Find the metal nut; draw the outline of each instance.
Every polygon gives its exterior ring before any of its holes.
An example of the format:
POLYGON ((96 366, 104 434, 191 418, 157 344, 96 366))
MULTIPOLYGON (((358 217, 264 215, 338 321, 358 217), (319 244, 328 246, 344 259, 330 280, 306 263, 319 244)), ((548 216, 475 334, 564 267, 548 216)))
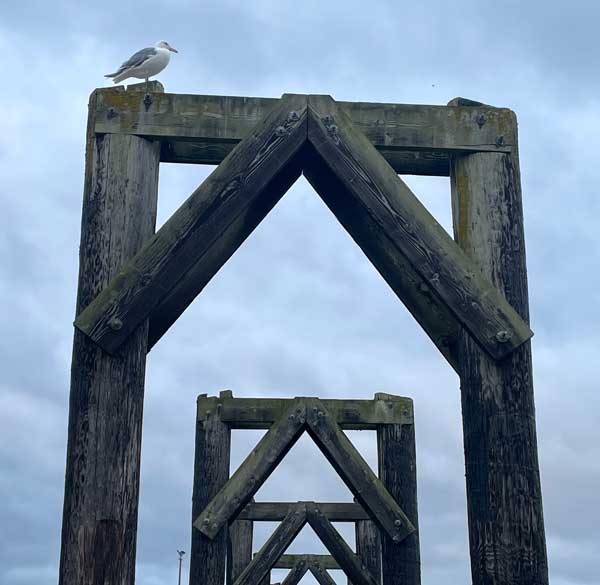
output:
POLYGON ((120 318, 114 317, 108 322, 109 327, 113 330, 115 331, 119 331, 123 327, 123 323, 120 318))
POLYGON ((509 341, 511 337, 511 335, 508 331, 502 330, 498 332, 497 332, 495 338, 496 336, 496 340, 500 343, 505 343, 509 341))

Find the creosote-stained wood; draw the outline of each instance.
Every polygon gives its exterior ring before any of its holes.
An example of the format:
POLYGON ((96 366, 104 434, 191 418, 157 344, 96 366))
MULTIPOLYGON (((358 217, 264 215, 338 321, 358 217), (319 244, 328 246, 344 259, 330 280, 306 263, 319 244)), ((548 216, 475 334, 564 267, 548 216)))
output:
POLYGON ((331 577, 326 569, 317 562, 311 563, 309 568, 311 573, 320 585, 336 585, 335 580, 331 577))
POLYGON ((501 359, 532 336, 532 332, 500 292, 483 278, 480 272, 412 193, 361 132, 357 131, 350 120, 329 96, 309 96, 308 134, 311 145, 344 187, 344 197, 352 198, 358 203, 362 214, 369 215, 387 237, 396 254, 404 256, 436 295, 450 310, 457 320, 494 359, 501 359))
POLYGON ((320 400, 310 399, 305 399, 307 415, 308 432, 319 448, 358 501, 369 513, 372 519, 396 542, 400 542, 415 530, 410 521, 397 503, 391 496, 352 443, 334 421, 320 400))
MULTIPOLYGON (((196 443, 192 500, 192 517, 196 517, 214 497, 228 480, 229 474, 231 443, 231 430, 220 418, 217 398, 211 408, 205 410, 205 420, 196 420, 196 443)), ((227 529, 225 525, 209 539, 198 530, 192 529, 190 561, 190 585, 223 584, 225 577, 227 546, 227 529)), ((230 391, 223 391, 222 397, 230 395, 230 391)))
MULTIPOLYGON (((341 428, 357 430, 376 430, 377 426, 383 424, 402 424, 412 422, 412 402, 409 398, 395 397, 391 400, 322 399, 321 402, 341 428)), ((267 429, 280 418, 283 411, 289 408, 292 398, 231 398, 219 398, 221 420, 229 424, 232 429, 267 429)), ((201 395, 198 399, 198 417, 202 419, 207 408, 203 408, 203 402, 211 404, 212 398, 201 395)))
POLYGON ((249 520, 245 520, 238 517, 234 522, 229 525, 228 530, 227 567, 227 585, 233 585, 238 578, 252 560, 253 530, 253 522, 249 520))
MULTIPOLYGON (((281 521, 296 503, 270 502, 249 503, 240 513, 238 518, 256 521, 281 521)), ((354 522, 371 519, 369 515, 359 503, 333 503, 319 502, 318 506, 330 521, 335 522, 354 522)))
MULTIPOLYGON (((131 584, 135 579, 136 539, 138 511, 144 382, 147 346, 147 322, 142 322, 114 357, 105 354, 86 336, 76 330, 73 343, 64 502, 59 577, 59 585, 74 585, 106 583, 131 584)), ((91 95, 86 152, 86 162, 79 256, 79 275, 76 314, 84 309, 154 233, 156 214, 159 162, 159 143, 136 136, 112 135, 97 136, 93 132, 95 107, 98 91, 91 95)))
MULTIPOLYGON (((362 520, 355 523, 356 554, 360 558, 363 565, 375 579, 378 584, 381 585, 381 539, 380 532, 376 524, 371 520, 362 520)), ((398 550, 405 546, 403 543, 396 547, 398 550)), ((397 551, 390 551, 392 555, 397 551)), ((348 585, 352 585, 350 581, 348 585)))
POLYGON ((412 524, 356 449, 348 439, 319 399, 315 398, 295 398, 280 418, 270 429, 230 479, 204 509, 194 522, 194 526, 212 539, 225 524, 235 518, 255 494, 304 431, 308 432, 324 455, 371 517, 396 542, 400 542, 415 530, 412 524))
POLYGON ((268 574, 278 559, 288 547, 307 522, 306 506, 304 502, 298 503, 295 508, 290 510, 288 514, 237 580, 234 585, 255 585, 261 582, 264 577, 268 574))
MULTIPOLYGON (((526 343, 501 362, 494 362, 462 331, 459 346, 459 367, 461 387, 472 582, 493 585, 548 585, 548 571, 537 445, 530 342, 526 343)), ((476 154, 454 160, 452 176, 452 190, 455 237, 463 249, 477 264, 488 279, 505 294, 507 299, 527 322, 529 317, 525 250, 519 170, 516 155, 476 154)))
MULTIPOLYGON (((241 229, 236 221, 247 212, 253 203, 266 212, 271 208, 273 195, 270 188, 274 185, 286 185, 298 171, 296 160, 299 149, 306 143, 306 96, 283 96, 278 105, 201 185, 146 245, 142 253, 138 254, 77 318, 74 325, 109 353, 114 352, 141 320, 149 316, 176 286, 180 286, 198 262, 206 262, 209 271, 215 269, 215 257, 210 254, 211 247, 222 245, 223 236, 231 229, 241 229)), ((225 236, 227 250, 232 253, 246 236, 225 236)), ((188 297, 193 298, 205 283, 192 278, 184 284, 193 291, 188 297)), ((249 232, 257 222, 250 220, 249 232)), ((225 262, 226 258, 219 257, 219 261, 225 262)), ((172 319, 167 314, 162 319, 172 319)), ((179 316, 179 311, 170 322, 179 316)))
MULTIPOLYGON (((149 105, 127 92, 119 92, 112 88, 105 88, 99 92, 100 98, 97 104, 95 130, 99 133, 125 133, 160 139, 162 144, 161 161, 168 162, 219 164, 237 144, 249 134, 255 125, 263 120, 277 104, 278 99, 225 96, 171 94, 156 95, 149 105)), ((454 152, 508 152, 513 144, 514 128, 510 123, 511 111, 482 105, 476 108, 451 108, 440 106, 352 102, 338 102, 341 109, 349 115, 353 122, 367 137, 398 173, 438 175, 449 176, 449 155, 454 152)))
MULTIPOLYGON (((416 529, 399 546, 384 533, 381 533, 381 551, 382 581, 383 585, 420 585, 421 580, 420 563, 420 552, 418 522, 416 453, 414 421, 409 423, 380 426, 377 431, 378 473, 383 484, 393 497, 402 507, 416 529)), ((375 400, 394 400, 395 396, 383 393, 376 393, 375 400)))
POLYGON ((308 502, 306 505, 306 513, 308 522, 312 528, 331 554, 339 564, 341 568, 354 585, 378 585, 378 583, 368 571, 363 569, 361 561, 358 556, 354 553, 339 533, 327 518, 323 515, 318 506, 312 506, 308 502))
MULTIPOLYGON (((328 569, 340 569, 339 563, 330 555, 308 554, 284 554, 278 559, 273 567, 275 569, 292 569, 298 562, 303 561, 308 564, 317 563, 328 569)), ((318 507, 321 507, 321 504, 317 504, 318 507)))
POLYGON ((205 503, 205 507, 194 514, 195 521, 194 526, 209 538, 214 538, 226 523, 236 517, 240 510, 244 508, 296 442, 304 430, 306 410, 302 400, 295 400, 290 403, 288 410, 283 412, 280 418, 267 432, 225 485, 216 493, 211 501, 205 503))
POLYGON ((302 579, 307 572, 309 568, 309 566, 305 560, 299 558, 291 568, 290 572, 286 576, 280 585, 296 585, 301 582, 302 579))

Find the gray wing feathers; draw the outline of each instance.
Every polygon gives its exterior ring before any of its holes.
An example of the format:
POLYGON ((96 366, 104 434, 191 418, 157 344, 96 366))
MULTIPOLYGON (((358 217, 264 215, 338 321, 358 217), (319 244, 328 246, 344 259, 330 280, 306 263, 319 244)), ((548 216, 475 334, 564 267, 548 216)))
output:
POLYGON ((147 60, 151 57, 155 55, 157 51, 154 47, 148 47, 150 48, 145 48, 137 52, 121 65, 115 73, 107 75, 106 77, 115 77, 119 75, 125 71, 129 69, 137 67, 141 65, 147 60))

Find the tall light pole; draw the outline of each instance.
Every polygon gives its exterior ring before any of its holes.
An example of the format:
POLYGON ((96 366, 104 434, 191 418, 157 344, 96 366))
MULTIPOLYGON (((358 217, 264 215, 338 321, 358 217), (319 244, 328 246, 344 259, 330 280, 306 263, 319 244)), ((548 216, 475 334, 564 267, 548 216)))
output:
POLYGON ((182 566, 183 556, 185 555, 185 551, 181 550, 178 549, 177 551, 179 559, 179 564, 178 581, 178 585, 181 585, 181 576, 182 566))

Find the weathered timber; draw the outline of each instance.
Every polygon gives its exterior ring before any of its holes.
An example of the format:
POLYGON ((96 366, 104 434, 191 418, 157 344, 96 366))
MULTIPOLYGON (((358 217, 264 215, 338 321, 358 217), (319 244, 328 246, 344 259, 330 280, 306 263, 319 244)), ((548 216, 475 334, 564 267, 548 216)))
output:
POLYGON ((440 302, 446 305, 455 317, 494 359, 502 359, 531 337, 532 333, 529 327, 495 287, 482 277, 480 270, 453 241, 385 161, 361 132, 356 130, 348 116, 341 111, 330 96, 309 96, 308 137, 313 148, 344 186, 344 197, 353 198, 359 203, 363 214, 368 214, 389 239, 389 245, 394 247, 394 253, 405 257, 426 282, 440 302))
POLYGON ((244 508, 273 471, 289 451, 304 431, 305 426, 306 408, 302 399, 291 401, 289 409, 283 412, 279 420, 273 425, 243 462, 230 479, 214 496, 210 502, 206 501, 203 509, 199 508, 193 517, 195 518, 194 526, 209 538, 214 538, 226 523, 236 517, 240 510, 244 508))
MULTIPOLYGON (((371 574, 379 585, 381 585, 381 575, 382 571, 381 558, 381 538, 379 530, 376 524, 371 520, 362 520, 356 522, 355 528, 356 554, 360 558, 363 565, 371 574)), ((404 546, 404 543, 398 546, 404 546)), ((410 538, 414 535, 412 535, 407 538, 410 538)))
MULTIPOLYGON (((383 424, 402 424, 412 422, 412 401, 407 398, 396 397, 393 401, 323 399, 322 403, 341 428, 361 430, 376 430, 377 426, 383 424)), ((288 409, 293 399, 267 398, 232 398, 220 400, 221 408, 221 419, 229 424, 232 429, 267 429, 280 418, 283 411, 288 409)), ((203 417, 204 409, 200 407, 201 396, 199 400, 198 417, 203 417)))
MULTIPOLYGON (((196 442, 192 502, 192 517, 196 518, 219 491, 229 478, 231 432, 227 424, 221 422, 217 398, 214 398, 212 407, 205 410, 206 419, 196 421, 196 442)), ((224 584, 227 547, 227 526, 219 526, 210 539, 198 530, 192 529, 190 563, 190 585, 220 585, 224 584)))
MULTIPOLYGON (((402 507, 416 529, 399 546, 383 532, 381 535, 382 581, 383 585, 420 585, 420 554, 418 524, 416 457, 414 421, 409 423, 381 426, 377 429, 379 478, 392 496, 402 507)), ((379 400, 395 400, 393 395, 378 393, 374 397, 379 400)))
POLYGON ((365 213, 361 201, 355 198, 347 196, 345 186, 317 153, 308 151, 306 155, 306 160, 303 172, 309 182, 338 220, 358 245, 394 292, 407 308, 452 367, 457 370, 457 343, 459 326, 454 316, 444 304, 439 302, 428 282, 418 273, 404 256, 398 253, 389 238, 371 214, 365 213))
POLYGON ((288 547, 307 522, 306 504, 302 502, 290 511, 286 517, 259 551, 237 580, 234 585, 255 585, 261 582, 273 567, 278 559, 288 547))
MULTIPOLYGON (((548 585, 548 573, 535 422, 535 414, 530 343, 524 344, 502 362, 494 362, 463 332, 460 337, 459 350, 470 548, 473 583, 524 585, 548 585)), ((459 244, 478 265, 485 276, 500 290, 526 322, 529 316, 521 189, 517 153, 513 155, 499 154, 473 155, 458 158, 453 162, 451 179, 455 236, 459 244)))
POLYGON ((230 154, 173 215, 147 244, 77 318, 74 325, 109 353, 114 353, 137 325, 153 313, 153 319, 158 319, 162 330, 175 321, 187 304, 201 289, 206 282, 197 283, 198 263, 206 262, 205 270, 214 271, 228 259, 221 254, 211 251, 212 246, 225 246, 227 253, 232 253, 257 223, 254 217, 241 227, 240 218, 254 205, 265 213, 273 206, 273 196, 282 196, 281 186, 289 183, 298 171, 297 157, 300 149, 306 142, 306 96, 283 96, 280 102, 267 116, 230 154), (169 299, 169 295, 176 288, 184 299, 180 302, 169 299), (160 303, 166 299, 166 309, 174 308, 175 314, 160 313, 160 303), (243 231, 242 235, 223 235, 231 229, 243 231))
MULTIPOLYGON (((83 334, 76 330, 73 345, 65 486, 59 580, 60 585, 75 585, 105 583, 134 584, 135 575, 136 537, 138 512, 141 436, 148 322, 142 322, 114 357, 105 354, 83 334)), ((97 91, 91 95, 86 152, 86 161, 79 260, 79 276, 76 314, 84 309, 154 232, 156 215, 159 161, 159 146, 157 142, 135 136, 94 134, 97 91)), ((152 84, 154 91, 161 91, 161 84, 152 84)))
POLYGON ((415 530, 409 519, 378 478, 358 451, 332 418, 320 400, 314 399, 305 399, 307 416, 308 432, 338 474, 373 520, 396 542, 400 542, 415 530))
POLYGON ((307 572, 309 568, 309 566, 306 561, 302 559, 298 559, 284 579, 280 585, 296 585, 301 582, 302 579, 307 572))
POLYGON ((358 556, 354 553, 336 529, 322 513, 318 507, 307 503, 306 508, 306 515, 308 522, 312 528, 331 554, 339 564, 341 568, 354 585, 377 585, 377 582, 367 570, 363 569, 361 561, 358 556))
MULTIPOLYGON (((312 563, 317 563, 328 569, 340 569, 339 563, 330 555, 308 554, 283 554, 278 560, 273 567, 276 569, 291 569, 300 561, 304 561, 309 564, 312 563)), ((321 507, 321 503, 316 505, 321 507)))
MULTIPOLYGON (((161 162, 219 164, 240 141, 250 134, 254 126, 263 120, 277 104, 278 99, 222 96, 167 94, 155 98, 149 106, 140 102, 127 92, 117 92, 111 89, 101 91, 97 106, 97 118, 95 129, 97 133, 126 133, 161 139, 161 162)), ((510 123, 510 110, 482 106, 475 108, 450 108, 439 106, 350 102, 337 102, 398 173, 449 176, 449 155, 454 152, 509 151, 513 143, 513 127, 510 123)))
MULTIPOLYGON (((243 519, 257 521, 281 521, 287 514, 289 509, 293 507, 296 503, 272 502, 260 502, 258 503, 250 503, 242 510, 238 516, 239 519, 243 519)), ((356 522, 362 520, 368 520, 371 516, 357 503, 335 503, 319 502, 318 506, 329 520, 333 522, 356 522)))
POLYGON ((234 522, 229 525, 228 530, 227 567, 227 585, 233 585, 237 579, 252 560, 253 528, 253 522, 249 520, 245 520, 238 517, 234 522))
POLYGON ((320 585, 336 585, 335 580, 330 576, 328 572, 320 563, 316 562, 312 562, 309 567, 310 572, 315 578, 320 585))

